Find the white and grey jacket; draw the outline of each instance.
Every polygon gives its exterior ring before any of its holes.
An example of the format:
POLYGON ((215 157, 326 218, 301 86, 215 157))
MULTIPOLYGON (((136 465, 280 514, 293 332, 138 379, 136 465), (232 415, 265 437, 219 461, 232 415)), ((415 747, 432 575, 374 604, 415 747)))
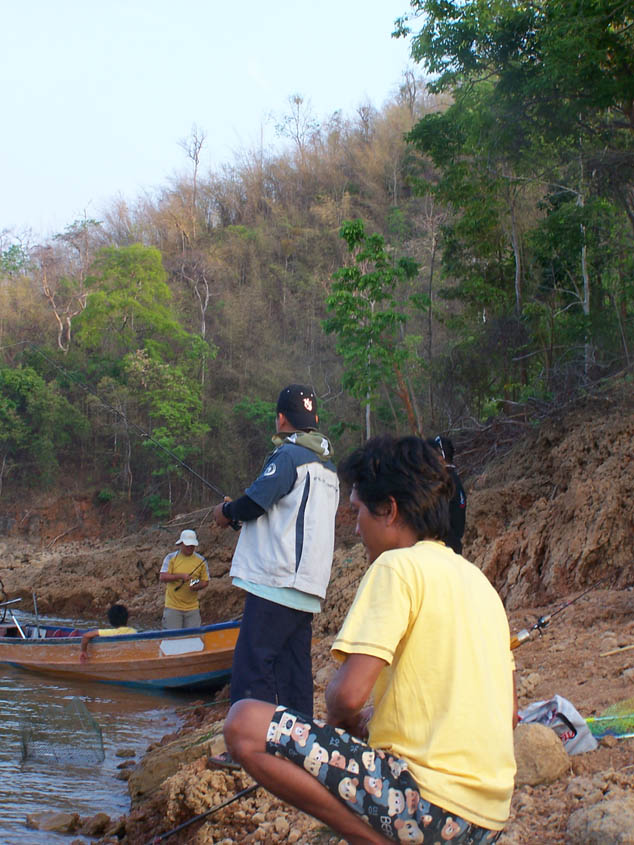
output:
POLYGON ((232 577, 272 587, 286 587, 324 598, 330 577, 334 546, 334 526, 339 497, 339 485, 330 444, 326 437, 316 432, 296 432, 285 437, 283 441, 267 459, 259 476, 244 493, 265 511, 262 515, 243 524, 230 571, 232 577))

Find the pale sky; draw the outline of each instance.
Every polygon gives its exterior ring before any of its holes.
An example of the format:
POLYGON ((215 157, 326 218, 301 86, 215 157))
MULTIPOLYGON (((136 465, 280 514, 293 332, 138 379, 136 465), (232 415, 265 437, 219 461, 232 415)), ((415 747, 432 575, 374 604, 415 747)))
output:
POLYGON ((324 119, 337 109, 350 116, 362 101, 380 107, 397 88, 404 70, 410 65, 408 42, 391 38, 394 20, 408 11, 408 0, 272 0, 268 2, 211 0, 3 0, 0 22, 0 80, 2 119, 0 126, 0 231, 32 229, 35 239, 52 235, 82 216, 95 217, 118 194, 130 200, 167 182, 172 174, 186 170, 188 163, 179 141, 189 135, 194 123, 208 134, 201 160, 203 172, 233 161, 238 150, 259 146, 261 134, 267 146, 281 143, 273 127, 287 109, 288 96, 298 93, 309 101, 316 119, 324 119))

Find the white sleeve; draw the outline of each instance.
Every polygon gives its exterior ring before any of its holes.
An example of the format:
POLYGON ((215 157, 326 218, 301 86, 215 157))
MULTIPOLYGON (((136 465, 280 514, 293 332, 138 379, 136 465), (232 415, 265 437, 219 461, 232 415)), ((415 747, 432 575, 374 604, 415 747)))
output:
POLYGON ((165 573, 169 571, 169 564, 172 558, 176 556, 179 552, 172 552, 165 556, 159 573, 165 573))

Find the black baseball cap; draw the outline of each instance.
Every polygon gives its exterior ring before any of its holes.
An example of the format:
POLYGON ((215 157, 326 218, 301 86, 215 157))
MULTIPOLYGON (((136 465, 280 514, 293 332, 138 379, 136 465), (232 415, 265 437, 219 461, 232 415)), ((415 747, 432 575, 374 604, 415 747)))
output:
POLYGON ((299 430, 316 429, 318 424, 317 405, 316 396, 311 388, 303 385, 291 384, 284 388, 279 395, 276 409, 278 413, 283 413, 292 425, 299 430))

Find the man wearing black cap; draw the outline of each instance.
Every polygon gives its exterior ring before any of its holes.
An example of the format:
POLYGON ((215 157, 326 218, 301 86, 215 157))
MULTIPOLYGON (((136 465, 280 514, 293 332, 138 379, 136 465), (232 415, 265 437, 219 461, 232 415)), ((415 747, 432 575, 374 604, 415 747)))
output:
POLYGON ((240 633, 234 655, 231 689, 231 702, 246 698, 255 698, 273 703, 291 701, 298 710, 307 714, 313 713, 313 687, 311 658, 312 614, 320 611, 329 580, 334 547, 334 523, 339 497, 338 481, 330 441, 317 431, 318 421, 316 396, 310 387, 292 384, 281 390, 276 409, 276 434, 272 439, 276 447, 266 460, 259 476, 240 499, 218 505, 214 512, 216 523, 223 527, 235 520, 243 524, 230 571, 233 583, 247 592, 240 633))

